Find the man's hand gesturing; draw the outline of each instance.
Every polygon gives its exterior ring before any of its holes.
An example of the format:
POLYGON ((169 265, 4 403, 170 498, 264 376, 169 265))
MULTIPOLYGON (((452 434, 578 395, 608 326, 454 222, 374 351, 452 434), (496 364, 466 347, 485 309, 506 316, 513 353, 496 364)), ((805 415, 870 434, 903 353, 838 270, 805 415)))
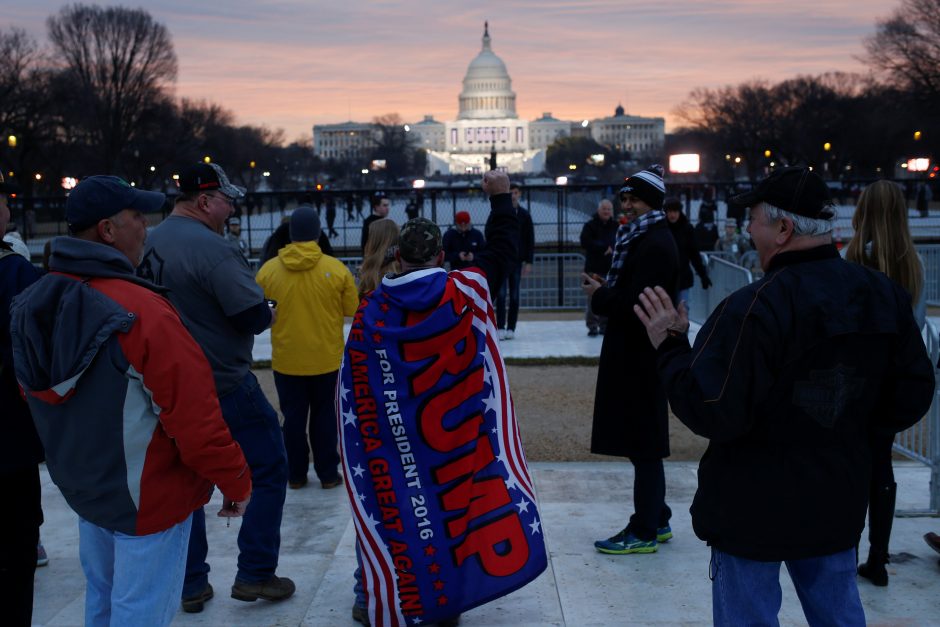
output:
POLYGON ((684 302, 680 302, 678 311, 673 305, 668 293, 659 285, 654 288, 645 288, 639 296, 640 304, 633 307, 635 312, 645 327, 652 344, 656 349, 669 335, 687 334, 689 327, 688 313, 684 302))
POLYGON ((492 170, 484 173, 482 181, 482 190, 489 196, 510 192, 510 183, 508 175, 504 172, 492 170))

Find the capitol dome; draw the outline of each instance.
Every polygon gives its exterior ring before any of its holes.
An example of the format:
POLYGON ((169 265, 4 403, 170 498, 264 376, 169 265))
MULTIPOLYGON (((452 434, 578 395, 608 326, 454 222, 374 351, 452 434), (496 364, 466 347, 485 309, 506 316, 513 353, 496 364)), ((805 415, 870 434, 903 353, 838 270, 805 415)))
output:
POLYGON ((463 89, 459 96, 459 112, 458 119, 484 119, 517 118, 515 103, 515 95, 511 87, 511 79, 503 61, 492 52, 487 22, 482 40, 482 49, 469 65, 463 81, 463 89))

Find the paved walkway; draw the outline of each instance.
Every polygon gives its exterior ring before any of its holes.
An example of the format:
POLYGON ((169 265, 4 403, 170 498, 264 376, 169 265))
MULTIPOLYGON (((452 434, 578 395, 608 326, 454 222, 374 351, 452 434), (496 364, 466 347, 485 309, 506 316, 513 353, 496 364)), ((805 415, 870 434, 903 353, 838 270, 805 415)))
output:
MULTIPOLYGON (((610 534, 622 527, 632 496, 632 468, 624 462, 606 463, 532 463, 550 559, 549 569, 532 583, 509 596, 465 613, 460 624, 467 626, 709 625, 711 621, 710 583, 707 576, 709 549, 693 535, 688 510, 696 486, 696 463, 666 462, 667 498, 674 511, 673 526, 675 538, 653 555, 609 556, 595 552, 592 541, 610 534)), ((222 519, 207 515, 212 583, 217 595, 200 615, 178 614, 174 625, 236 626, 299 625, 313 627, 354 626, 351 619, 354 537, 344 490, 321 490, 315 483, 302 490, 289 490, 283 523, 280 574, 292 577, 299 587, 296 596, 282 603, 245 603, 229 598, 229 588, 234 578, 238 522, 227 529, 222 519)), ((940 521, 927 518, 897 518, 890 548, 897 557, 889 567, 890 586, 882 589, 861 582, 860 591, 870 625, 940 625, 940 575, 936 556, 920 538, 928 530, 940 531, 940 521)), ((43 503, 46 519, 41 535, 51 558, 49 566, 37 570, 34 624, 51 626, 78 626, 82 624, 84 580, 78 561, 77 519, 43 470, 43 503)), ((921 465, 897 463, 899 509, 925 506, 929 474, 921 465)), ((784 573, 782 625, 805 624, 795 593, 784 573)), ((210 506, 210 513, 217 510, 222 499, 218 495, 210 506)))
MULTIPOLYGON (((599 357, 603 336, 587 337, 587 329, 583 320, 521 320, 518 324, 514 339, 501 341, 500 348, 504 359, 517 358, 579 357, 599 357)), ((271 354, 270 332, 266 331, 256 337, 253 353, 254 361, 270 361, 271 354)), ((701 325, 691 322, 689 341, 693 341, 701 325)), ((349 325, 344 327, 344 334, 348 335, 349 325)))

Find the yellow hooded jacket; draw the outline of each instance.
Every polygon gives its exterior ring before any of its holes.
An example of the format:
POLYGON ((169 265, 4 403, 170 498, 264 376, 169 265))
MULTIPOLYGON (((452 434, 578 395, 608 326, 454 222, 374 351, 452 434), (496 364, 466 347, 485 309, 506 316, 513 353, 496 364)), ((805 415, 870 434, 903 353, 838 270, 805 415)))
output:
POLYGON ((290 243, 261 267, 256 277, 267 298, 277 300, 277 319, 271 329, 272 351, 272 368, 281 374, 304 376, 324 374, 339 370, 345 342, 343 331, 344 316, 353 316, 358 306, 358 294, 352 275, 339 259, 323 254, 316 241, 290 243))

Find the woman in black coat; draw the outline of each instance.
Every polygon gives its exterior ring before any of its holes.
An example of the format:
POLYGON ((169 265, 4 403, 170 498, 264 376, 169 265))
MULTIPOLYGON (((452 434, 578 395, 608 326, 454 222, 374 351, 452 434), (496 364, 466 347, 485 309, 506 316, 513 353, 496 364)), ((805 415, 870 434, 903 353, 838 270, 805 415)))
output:
POLYGON ((677 198, 671 197, 664 200, 664 208, 671 233, 676 241, 679 258, 679 288, 678 301, 684 301, 688 304, 688 293, 694 282, 693 274, 690 265, 694 268, 700 279, 703 289, 708 289, 711 285, 707 270, 702 261, 700 250, 696 243, 696 239, 694 229, 682 211, 682 202, 677 198))
POLYGON ((659 165, 658 170, 646 170, 628 178, 620 193, 622 210, 636 214, 636 218, 618 230, 612 266, 604 285, 583 274, 584 286, 594 312, 609 318, 602 346, 595 398, 591 449, 593 453, 628 457, 635 468, 634 512, 625 528, 608 539, 595 542, 597 550, 611 554, 648 553, 657 551, 657 544, 672 537, 668 522, 672 512, 665 503, 665 483, 662 459, 669 455, 667 398, 657 373, 655 351, 633 309, 643 288, 660 285, 675 299, 679 282, 679 254, 662 209, 664 190, 659 165))

